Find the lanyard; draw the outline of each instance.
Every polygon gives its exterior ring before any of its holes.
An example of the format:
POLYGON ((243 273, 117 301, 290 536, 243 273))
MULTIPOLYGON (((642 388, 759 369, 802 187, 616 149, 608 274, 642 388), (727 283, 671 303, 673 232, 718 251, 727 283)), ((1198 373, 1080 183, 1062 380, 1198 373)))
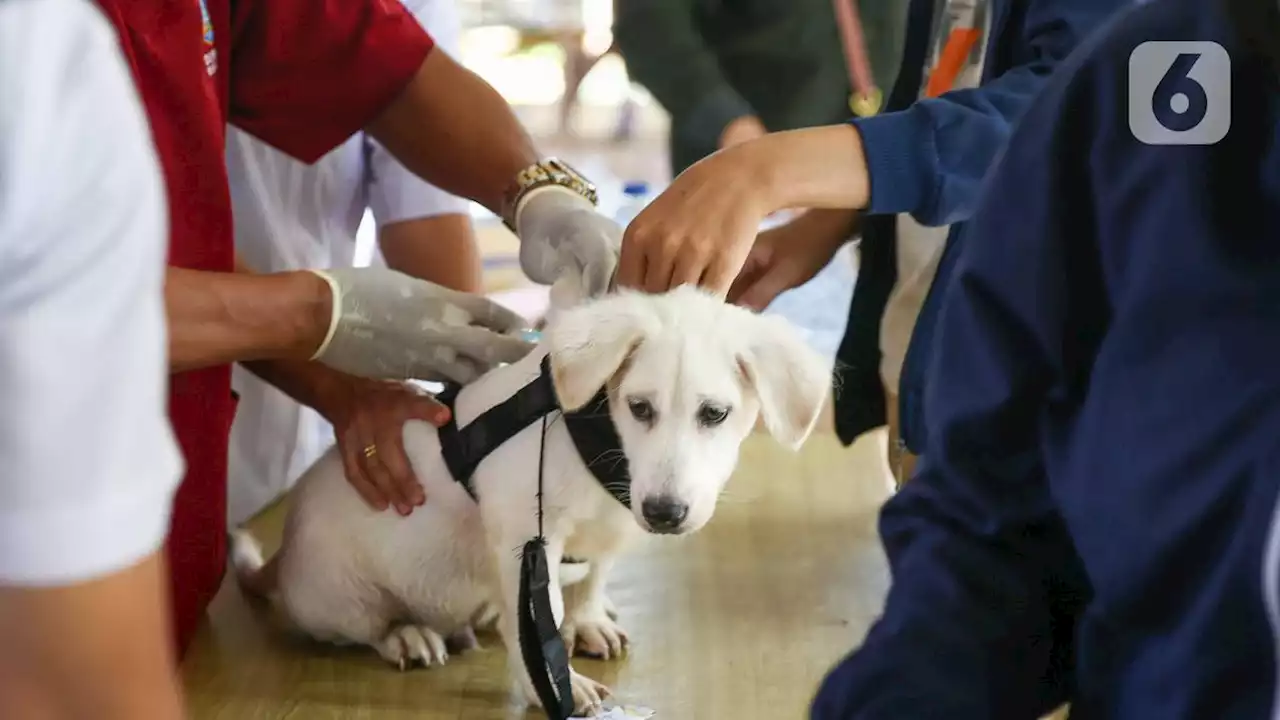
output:
POLYGON ((858 12, 856 0, 834 0, 835 12, 853 91, 849 100, 850 109, 856 116, 865 117, 878 113, 882 103, 882 92, 875 86, 858 12))
MULTIPOLYGON (((927 80, 924 97, 938 97, 953 88, 976 44, 981 38, 986 3, 982 0, 947 0, 944 11, 949 23, 949 31, 927 80)), ((857 7, 857 0, 834 0, 835 12, 853 91, 849 101, 850 109, 859 117, 872 116, 881 110, 883 100, 881 91, 875 86, 857 7)))

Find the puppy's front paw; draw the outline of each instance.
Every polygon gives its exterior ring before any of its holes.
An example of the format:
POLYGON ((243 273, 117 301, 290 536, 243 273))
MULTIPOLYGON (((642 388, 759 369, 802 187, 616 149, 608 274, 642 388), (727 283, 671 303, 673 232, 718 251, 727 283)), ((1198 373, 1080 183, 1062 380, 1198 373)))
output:
MULTIPOLYGON (((592 717, 598 714, 602 709, 603 702, 611 693, 610 688, 581 674, 570 668, 570 681, 574 703, 574 717, 592 717)), ((531 706, 541 708, 542 704, 527 675, 523 678, 522 687, 526 702, 531 706)))
POLYGON ((612 619, 606 611, 602 610, 572 617, 566 620, 561 629, 565 644, 571 655, 579 655, 606 660, 619 658, 629 644, 629 638, 625 630, 612 619))
POLYGON ((601 711, 604 699, 610 696, 610 691, 608 687, 572 670, 570 678, 574 701, 574 716, 579 717, 593 717, 601 711))
POLYGON ((418 663, 425 667, 436 665, 443 665, 449 660, 445 639, 427 626, 403 625, 393 628, 383 640, 375 646, 381 656, 402 671, 418 663))

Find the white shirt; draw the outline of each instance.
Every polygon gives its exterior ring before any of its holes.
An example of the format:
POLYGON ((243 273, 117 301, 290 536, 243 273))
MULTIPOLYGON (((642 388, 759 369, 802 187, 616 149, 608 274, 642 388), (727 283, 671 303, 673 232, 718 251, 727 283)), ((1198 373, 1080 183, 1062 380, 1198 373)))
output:
POLYGON ((111 27, 88 0, 5 0, 0 3, 0 584, 45 585, 82 581, 127 568, 160 548, 167 531, 173 493, 181 477, 182 463, 166 414, 167 346, 163 300, 167 223, 161 174, 141 104, 111 27))
MULTIPOLYGON (((930 227, 921 225, 908 212, 897 215, 896 233, 897 281, 887 301, 880 332, 881 364, 881 378, 887 390, 896 395, 899 391, 902 368, 916 322, 937 272, 950 230, 950 225, 930 227)), ((992 13, 987 0, 948 0, 936 8, 932 52, 924 76, 925 82, 936 66, 952 30, 959 27, 980 29, 981 33, 950 90, 974 88, 979 86, 984 68, 992 13)))
MULTIPOLYGON (((433 186, 412 174, 371 138, 359 133, 310 167, 236 129, 229 130, 227 156, 234 213, 236 251, 257 273, 356 265, 357 232, 368 209, 379 227, 407 220, 469 212, 469 202, 433 186)), ((232 524, 242 522, 284 492, 333 442, 333 430, 315 411, 301 406, 238 365, 233 372, 233 385, 240 398, 230 440, 228 518, 232 524)), ((455 0, 401 0, 435 39, 437 48, 456 56, 461 32, 455 0)), ((376 250, 371 261, 383 262, 376 250)))

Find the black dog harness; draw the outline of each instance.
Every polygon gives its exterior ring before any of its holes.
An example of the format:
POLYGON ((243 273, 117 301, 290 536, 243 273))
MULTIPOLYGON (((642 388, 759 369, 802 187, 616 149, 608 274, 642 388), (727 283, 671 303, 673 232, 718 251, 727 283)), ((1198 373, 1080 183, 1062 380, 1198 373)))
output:
MULTIPOLYGON (((477 467, 491 453, 532 424, 561 409, 554 391, 548 357, 542 360, 540 375, 509 398, 486 411, 460 429, 456 422, 455 403, 462 386, 450 384, 436 398, 450 409, 450 419, 438 431, 443 456, 453 478, 475 499, 476 493, 472 480, 477 467)), ((622 452, 620 440, 608 412, 607 393, 603 389, 584 406, 576 411, 561 413, 577 452, 588 469, 606 491, 625 506, 630 507, 628 462, 622 452)))
POLYGON ((628 464, 609 414, 607 392, 603 389, 581 409, 565 413, 556 399, 548 358, 543 359, 539 376, 508 399, 491 408, 460 429, 456 422, 456 401, 462 386, 449 384, 436 398, 450 409, 450 420, 437 431, 444 460, 451 474, 473 498, 478 500, 472 479, 477 468, 488 455, 535 422, 542 422, 538 462, 538 536, 526 543, 522 551, 517 619, 521 654, 547 716, 556 720, 569 719, 574 709, 567 649, 556 625, 550 602, 550 575, 542 526, 543 468, 548 416, 559 410, 574 445, 585 466, 608 493, 624 506, 630 507, 630 480, 628 464))

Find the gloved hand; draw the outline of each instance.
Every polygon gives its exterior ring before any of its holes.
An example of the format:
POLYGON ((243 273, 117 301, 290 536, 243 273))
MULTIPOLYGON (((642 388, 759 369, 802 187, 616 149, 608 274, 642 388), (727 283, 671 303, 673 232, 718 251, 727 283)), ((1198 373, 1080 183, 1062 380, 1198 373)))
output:
POLYGON ((451 290, 392 270, 377 268, 346 268, 312 271, 327 281, 332 292, 333 313, 327 337, 312 359, 342 372, 367 378, 388 379, 451 380, 462 383, 470 382, 499 363, 517 361, 534 347, 523 339, 507 335, 528 327, 528 322, 516 313, 484 297, 451 290))
POLYGON ((515 214, 515 224, 520 243, 520 263, 525 274, 536 282, 551 285, 568 272, 581 276, 581 287, 585 297, 595 297, 606 292, 612 283, 621 247, 622 229, 613 221, 600 214, 590 202, 570 189, 559 186, 548 186, 531 190, 521 201, 515 214))

